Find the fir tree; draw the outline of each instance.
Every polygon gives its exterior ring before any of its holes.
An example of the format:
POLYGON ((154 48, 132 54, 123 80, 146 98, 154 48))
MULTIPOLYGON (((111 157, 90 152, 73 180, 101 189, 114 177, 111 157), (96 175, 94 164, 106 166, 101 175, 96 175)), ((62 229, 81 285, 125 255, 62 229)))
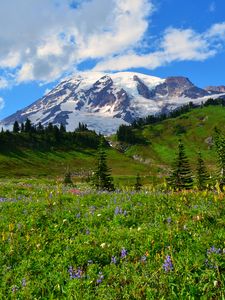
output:
POLYGON ((40 123, 42 122, 39 122, 36 129, 38 133, 43 133, 44 131, 44 126, 40 123))
POLYGON ((105 139, 101 138, 100 143, 98 149, 98 153, 96 170, 95 170, 93 178, 93 183, 97 190, 106 190, 111 191, 115 190, 113 182, 113 180, 110 174, 110 170, 107 165, 106 158, 106 153, 104 147, 104 140, 105 139))
POLYGON ((135 191, 140 191, 142 187, 141 179, 139 174, 137 174, 136 179, 135 186, 134 184, 135 191))
POLYGON ((50 123, 52 122, 48 123, 48 125, 46 129, 46 130, 48 133, 52 133, 54 131, 54 127, 52 123, 50 123))
MULTIPOLYGON (((27 132, 27 133, 32 131, 32 126, 31 122, 27 117, 24 127, 24 131, 27 132)), ((22 129, 22 124, 21 127, 22 129)))
POLYGON ((78 127, 74 130, 77 131, 81 132, 84 131, 88 131, 88 129, 87 124, 79 122, 78 127))
POLYGON ((225 184, 225 138, 218 129, 215 129, 215 135, 214 137, 216 149, 218 157, 218 172, 219 184, 222 191, 225 184))
POLYGON ((21 132, 24 132, 25 128, 23 121, 21 124, 21 132))
POLYGON ((199 190, 203 190, 206 189, 208 180, 209 180, 209 176, 207 172, 205 164, 202 158, 201 152, 199 152, 198 155, 197 165, 196 174, 196 178, 197 186, 199 190))
POLYGON ((183 144, 180 139, 179 141, 178 150, 178 154, 176 160, 175 160, 173 169, 168 179, 168 184, 174 189, 180 190, 185 189, 191 189, 193 185, 193 181, 191 171, 188 160, 185 153, 185 149, 183 144))
POLYGON ((15 120, 13 127, 13 131, 14 133, 18 133, 20 131, 20 127, 18 122, 16 121, 15 120))
POLYGON ((62 133, 65 133, 66 132, 66 128, 61 122, 59 130, 61 134, 62 133))

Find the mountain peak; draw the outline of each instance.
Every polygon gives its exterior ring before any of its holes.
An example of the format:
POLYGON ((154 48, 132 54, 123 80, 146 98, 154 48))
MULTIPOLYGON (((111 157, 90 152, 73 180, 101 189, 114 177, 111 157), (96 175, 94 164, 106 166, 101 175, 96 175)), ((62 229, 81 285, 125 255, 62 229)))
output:
MULTIPOLYGON (((165 79, 135 72, 101 73, 103 72, 82 72, 65 79, 60 83, 49 93, 26 108, 4 119, 0 124, 4 126, 11 126, 15 121, 24 122, 28 117, 35 125, 39 122, 46 126, 49 122, 57 125, 62 123, 66 126, 68 130, 72 131, 78 126, 79 122, 87 124, 89 128, 105 134, 110 134, 116 131, 121 124, 128 124, 137 118, 144 117, 148 115, 168 111, 191 101, 198 103, 202 101, 208 96, 212 97, 212 91, 204 90, 195 86, 188 78, 180 76, 172 76, 165 79)), ((215 92, 216 96, 219 93, 215 92)))

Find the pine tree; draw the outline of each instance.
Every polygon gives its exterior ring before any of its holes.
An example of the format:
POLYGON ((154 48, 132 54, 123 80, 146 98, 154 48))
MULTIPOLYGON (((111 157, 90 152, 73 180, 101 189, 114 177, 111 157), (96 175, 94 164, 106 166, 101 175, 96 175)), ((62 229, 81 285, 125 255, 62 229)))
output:
MULTIPOLYGON (((27 118, 24 126, 24 131, 27 132, 27 133, 32 131, 32 125, 31 121, 27 118)), ((22 124, 21 127, 22 129, 22 124)))
POLYGON ((18 122, 16 121, 15 120, 13 127, 13 131, 14 133, 18 133, 20 131, 20 127, 18 122))
POLYGON ((104 140, 105 139, 101 138, 100 143, 98 148, 98 152, 97 163, 96 169, 94 173, 93 180, 92 180, 94 185, 97 189, 98 190, 106 190, 111 191, 115 190, 113 182, 113 180, 110 174, 110 170, 107 165, 106 158, 106 153, 104 147, 104 140))
POLYGON ((218 157, 218 172, 219 184, 222 191, 225 184, 225 138, 218 129, 215 129, 215 135, 214 137, 216 149, 218 157))
POLYGON ((196 174, 196 178, 197 186, 199 190, 203 190, 206 189, 208 180, 209 180, 209 176, 207 172, 205 164, 202 158, 201 152, 199 152, 198 155, 197 165, 196 174))
POLYGON ((137 174, 136 179, 135 186, 134 184, 135 191, 140 191, 142 187, 141 179, 139 174, 137 174))
POLYGON ((43 133, 44 131, 44 126, 40 123, 42 122, 39 122, 36 129, 37 131, 37 133, 43 133))
POLYGON ((21 132, 24 132, 25 128, 23 121, 21 124, 21 132))
POLYGON ((174 189, 180 190, 185 189, 191 189, 193 185, 193 181, 191 171, 188 160, 185 153, 185 149, 183 144, 180 139, 179 141, 178 150, 178 154, 176 160, 175 160, 173 169, 168 179, 168 184, 174 189))
POLYGON ((61 134, 62 133, 65 133, 66 132, 66 128, 61 122, 59 130, 61 134))

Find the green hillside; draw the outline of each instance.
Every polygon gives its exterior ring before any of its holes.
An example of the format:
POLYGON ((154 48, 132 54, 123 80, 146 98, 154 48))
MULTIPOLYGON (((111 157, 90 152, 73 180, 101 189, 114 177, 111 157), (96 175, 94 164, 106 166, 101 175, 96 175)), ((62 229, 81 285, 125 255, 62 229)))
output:
MULTIPOLYGON (((225 130, 225 108, 221 106, 208 106, 201 108, 196 108, 175 118, 169 118, 163 121, 154 124, 142 126, 132 130, 141 142, 132 145, 115 141, 115 137, 110 138, 114 146, 106 148, 108 163, 112 171, 113 176, 120 181, 124 180, 130 184, 134 184, 134 179, 137 173, 145 177, 144 181, 149 182, 149 179, 154 181, 156 177, 164 177, 167 173, 176 155, 178 142, 179 137, 184 143, 186 151, 193 169, 195 168, 197 152, 200 150, 205 161, 211 172, 216 168, 216 153, 213 144, 214 127, 218 127, 223 133, 225 130)), ((11 146, 9 151, 3 150, 0 154, 0 177, 46 177, 44 176, 52 177, 63 176, 68 168, 75 174, 79 175, 74 179, 79 181, 82 174, 86 175, 93 170, 96 159, 96 148, 91 148, 87 146, 76 146, 60 148, 41 150, 35 150, 35 144, 30 148, 24 147, 13 150, 11 146)), ((30 144, 28 139, 24 141, 23 132, 22 136, 24 145, 30 144)))
POLYGON ((149 164, 150 167, 153 172, 167 170, 173 161, 176 155, 177 147, 179 138, 181 138, 185 146, 186 152, 193 167, 196 165, 196 157, 199 150, 201 151, 204 159, 210 169, 214 169, 216 164, 216 154, 213 145, 213 136, 215 127, 216 127, 225 133, 225 108, 220 106, 207 106, 209 107, 196 108, 175 118, 170 118, 155 124, 142 126, 140 129, 133 129, 133 131, 137 137, 142 139, 145 142, 141 144, 130 145, 126 147, 125 155, 135 158, 135 159, 149 164))
MULTIPOLYGON (((96 161, 96 150, 90 149, 85 150, 61 151, 43 152, 28 150, 21 152, 13 152, 6 154, 0 154, 0 177, 27 177, 31 176, 34 177, 43 177, 47 176, 50 177, 63 176, 67 169, 69 168, 72 173, 78 174, 79 179, 83 174, 85 175, 92 170, 96 161)), ((123 176, 128 175, 135 176, 138 172, 142 173, 146 173, 148 167, 142 164, 141 164, 113 149, 107 149, 108 165, 112 168, 113 175, 117 176, 118 175, 123 176)))

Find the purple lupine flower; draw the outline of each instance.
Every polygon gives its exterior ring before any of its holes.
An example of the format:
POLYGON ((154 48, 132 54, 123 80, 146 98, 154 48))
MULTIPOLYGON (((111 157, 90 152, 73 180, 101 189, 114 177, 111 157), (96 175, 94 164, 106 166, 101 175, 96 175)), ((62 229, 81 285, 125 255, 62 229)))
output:
POLYGON ((116 207, 114 213, 116 215, 120 214, 119 213, 119 207, 116 207))
POLYGON ((121 258, 123 258, 127 256, 127 250, 124 248, 122 248, 121 253, 121 258))
POLYGON ((15 293, 18 291, 18 287, 14 285, 12 288, 12 292, 15 293))
POLYGON ((173 264, 170 256, 168 255, 167 255, 165 260, 164 261, 163 268, 165 272, 168 272, 173 270, 173 264))
POLYGON ((98 284, 102 283, 102 282, 104 278, 104 274, 103 276, 102 272, 99 272, 98 276, 97 281, 98 284))
POLYGON ((205 266, 208 268, 213 269, 217 269, 216 265, 215 265, 210 261, 207 259, 205 261, 205 266))
POLYGON ((70 275, 70 279, 78 279, 82 278, 82 270, 79 268, 76 270, 75 271, 71 265, 68 270, 68 271, 70 275))
POLYGON ((68 271, 70 275, 70 279, 73 279, 73 267, 71 266, 70 265, 68 271))
POLYGON ((167 222, 169 225, 172 221, 171 217, 168 217, 167 220, 167 222))
POLYGON ((86 231, 86 235, 89 235, 90 234, 90 230, 87 229, 86 231))
POLYGON ((114 256, 111 257, 111 262, 112 264, 116 264, 117 262, 116 257, 114 256))
POLYGON ((213 253, 218 254, 222 253, 221 252, 221 250, 219 247, 218 249, 213 246, 211 248, 207 250, 207 255, 209 255, 213 253))

